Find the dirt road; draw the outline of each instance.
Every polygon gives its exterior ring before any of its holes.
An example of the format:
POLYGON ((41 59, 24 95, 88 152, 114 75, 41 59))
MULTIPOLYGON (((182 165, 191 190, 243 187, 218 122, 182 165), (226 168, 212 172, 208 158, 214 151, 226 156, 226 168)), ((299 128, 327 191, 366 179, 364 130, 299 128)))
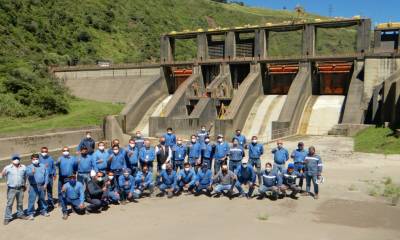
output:
MULTIPOLYGON (((324 161, 324 174, 326 181, 321 187, 320 200, 315 200, 310 197, 301 197, 297 200, 287 198, 275 201, 268 200, 246 199, 208 198, 204 196, 197 197, 184 195, 173 199, 160 198, 142 199, 137 203, 131 203, 127 205, 113 206, 106 212, 84 216, 71 215, 67 222, 61 219, 60 209, 55 209, 48 218, 38 216, 34 221, 15 220, 7 226, 0 225, 0 239, 20 240, 51 239, 166 239, 257 239, 279 238, 288 239, 314 239, 323 240, 334 239, 371 240, 400 239, 400 206, 390 206, 386 199, 369 196, 367 180, 380 180, 384 177, 391 176, 395 182, 400 182, 400 155, 388 156, 373 154, 352 153, 353 143, 351 138, 337 137, 307 137, 302 139, 307 146, 314 145, 324 161)), ((5 184, 0 186, 0 205, 3 213, 5 202, 5 184)), ((296 146, 298 139, 293 139, 284 143, 291 150, 296 146)), ((266 150, 265 159, 271 159, 270 146, 266 150)))

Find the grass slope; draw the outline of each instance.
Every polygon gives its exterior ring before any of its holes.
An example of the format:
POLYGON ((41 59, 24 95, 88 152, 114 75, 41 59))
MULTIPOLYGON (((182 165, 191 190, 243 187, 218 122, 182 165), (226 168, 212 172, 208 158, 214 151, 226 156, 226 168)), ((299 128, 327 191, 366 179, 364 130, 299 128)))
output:
POLYGON ((392 131, 388 128, 379 128, 371 127, 364 130, 359 133, 354 137, 355 143, 354 147, 355 151, 371 153, 397 154, 400 154, 400 138, 396 138, 392 135, 392 131))

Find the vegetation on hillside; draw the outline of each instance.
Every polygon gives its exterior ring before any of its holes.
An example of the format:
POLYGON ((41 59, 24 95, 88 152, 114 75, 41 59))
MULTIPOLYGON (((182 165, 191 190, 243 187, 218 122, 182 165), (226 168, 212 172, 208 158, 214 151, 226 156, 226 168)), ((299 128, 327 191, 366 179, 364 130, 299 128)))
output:
POLYGON ((354 137, 355 143, 354 147, 355 151, 371 153, 396 154, 400 154, 400 138, 396 138, 393 134, 392 130, 389 128, 380 128, 370 127, 360 132, 354 137))
MULTIPOLYGON (((115 63, 148 62, 156 62, 159 57, 159 40, 161 34, 174 30, 180 31, 185 29, 212 28, 217 26, 229 27, 247 24, 263 24, 267 22, 279 22, 296 19, 297 15, 290 11, 278 11, 240 6, 236 4, 223 4, 205 0, 154 0, 150 1, 138 0, 88 0, 82 1, 72 0, 68 1, 46 0, 0 0, 0 116, 15 117, 37 116, 42 117, 71 111, 70 105, 71 97, 62 85, 52 79, 46 69, 51 65, 86 64, 102 59, 110 60, 115 63)), ((298 49, 300 42, 290 41, 300 39, 299 32, 293 37, 284 35, 272 42, 270 53, 279 54, 282 49, 289 49, 284 55, 296 54, 290 49, 298 49)), ((192 57, 194 42, 183 42, 177 50, 178 59, 192 57)), ((332 50, 332 46, 321 45, 321 51, 332 50)), ((343 48, 351 48, 351 43, 342 41, 343 48)), ((302 18, 315 18, 315 16, 305 14, 302 18)), ((341 38, 337 36, 331 36, 333 40, 341 38)))

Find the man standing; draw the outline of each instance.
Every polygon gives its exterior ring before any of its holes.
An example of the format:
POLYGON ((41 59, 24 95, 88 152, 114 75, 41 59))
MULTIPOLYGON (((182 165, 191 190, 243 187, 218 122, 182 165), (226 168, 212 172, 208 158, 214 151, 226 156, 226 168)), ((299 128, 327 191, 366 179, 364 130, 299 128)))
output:
POLYGON ((71 175, 67 177, 69 181, 63 185, 62 190, 62 192, 60 202, 61 203, 63 216, 62 217, 65 221, 68 217, 68 205, 71 205, 75 212, 79 214, 84 214, 85 212, 85 207, 84 202, 85 198, 84 191, 84 187, 82 183, 76 181, 76 177, 75 175, 71 175))
POLYGON ((241 134, 241 130, 239 129, 237 129, 235 133, 235 137, 234 135, 233 139, 237 139, 238 141, 238 143, 243 149, 247 147, 246 143, 247 143, 246 137, 245 136, 241 134))
POLYGON ((112 152, 108 159, 108 164, 111 172, 113 172, 116 179, 118 180, 120 178, 118 177, 122 175, 122 170, 126 168, 127 168, 125 159, 125 155, 120 151, 119 145, 114 145, 112 148, 112 152))
POLYGON ((177 144, 176 143, 177 141, 176 136, 173 132, 172 128, 168 127, 170 128, 167 128, 167 133, 163 136, 165 139, 165 143, 166 141, 165 145, 168 147, 172 147, 177 144))
POLYGON ((16 198, 17 206, 17 217, 21 219, 29 219, 24 215, 23 208, 23 202, 24 192, 26 189, 26 167, 20 163, 20 159, 19 155, 13 155, 11 159, 12 163, 8 165, 3 169, 1 173, 1 177, 5 177, 7 181, 7 201, 4 220, 4 225, 7 225, 12 219, 12 208, 14 200, 16 198))
POLYGON ((231 198, 233 194, 233 189, 236 183, 237 179, 236 175, 232 172, 233 171, 228 170, 228 167, 226 163, 222 163, 221 170, 215 175, 213 179, 213 183, 216 183, 217 185, 215 189, 216 195, 218 197, 227 190, 227 195, 230 199, 231 198))
POLYGON ((201 161, 201 145, 198 141, 197 143, 197 139, 195 135, 192 135, 191 137, 191 141, 187 146, 188 157, 188 161, 192 167, 194 167, 196 163, 200 163, 201 161))
POLYGON ((296 186, 296 179, 302 175, 302 174, 298 172, 295 170, 295 166, 293 163, 289 163, 286 171, 283 175, 283 184, 281 188, 283 194, 286 195, 286 191, 291 189, 291 193, 290 197, 292 198, 296 198, 296 195, 299 191, 300 193, 300 188, 297 184, 296 186))
POLYGON ((263 182, 261 186, 260 186, 258 190, 261 198, 265 197, 267 192, 271 192, 273 197, 275 200, 277 199, 279 194, 279 190, 282 185, 282 180, 281 175, 277 171, 272 169, 272 164, 268 162, 265 166, 265 169, 262 176, 263 182))
POLYGON ((315 147, 311 146, 310 145, 309 150, 304 162, 305 162, 305 172, 304 174, 306 178, 306 194, 304 195, 310 195, 310 193, 311 181, 312 181, 314 189, 314 199, 318 199, 319 197, 319 189, 318 182, 317 182, 321 177, 323 165, 321 158, 317 155, 315 153, 315 147))
POLYGON ((155 148, 155 150, 157 158, 157 171, 158 175, 161 171, 161 168, 163 164, 168 163, 171 161, 172 153, 171 147, 166 146, 165 138, 163 137, 161 137, 159 141, 159 143, 155 148))
POLYGON ((137 146, 139 150, 144 146, 144 140, 145 140, 142 135, 141 132, 142 131, 136 131, 135 138, 134 138, 136 145, 137 146))
POLYGON ((255 187, 256 175, 252 166, 248 165, 248 161, 247 159, 243 159, 242 164, 237 167, 235 171, 235 173, 237 177, 236 185, 235 186, 239 192, 241 197, 247 197, 249 200, 251 197, 255 187), (247 193, 245 193, 242 187, 242 185, 248 185, 249 189, 247 193))
POLYGON ((257 142, 258 141, 257 136, 252 136, 252 140, 250 145, 248 146, 249 150, 249 163, 253 168, 255 167, 257 172, 257 176, 259 185, 261 185, 261 178, 262 180, 261 173, 261 156, 263 155, 264 151, 263 145, 257 142))
POLYGON ((218 135, 217 138, 217 143, 215 147, 215 151, 214 160, 215 158, 214 167, 214 173, 216 174, 219 172, 221 164, 224 163, 226 163, 227 159, 227 157, 229 154, 229 145, 224 139, 223 135, 218 135))
POLYGON ((95 141, 91 136, 91 132, 89 131, 86 132, 86 137, 81 140, 77 148, 78 153, 83 149, 81 148, 86 147, 87 151, 87 154, 92 155, 94 153, 95 145, 95 141))
POLYGON ((135 187, 135 181, 134 177, 130 175, 130 170, 128 169, 124 169, 123 171, 123 175, 119 176, 118 181, 120 192, 120 196, 122 203, 123 204, 124 204, 132 200, 133 200, 133 195, 135 187))
POLYGON ((163 170, 161 173, 161 183, 159 186, 160 191, 164 194, 167 193, 168 198, 172 198, 174 194, 178 191, 177 184, 177 176, 176 171, 173 170, 172 165, 168 163, 167 165, 166 163, 166 170, 163 170))
POLYGON ((103 173, 105 175, 108 170, 108 161, 109 155, 108 151, 105 150, 105 143, 102 141, 98 143, 98 149, 94 152, 93 157, 93 159, 96 165, 97 170, 103 173))
POLYGON ((153 163, 156 157, 156 153, 154 147, 153 148, 150 144, 149 138, 144 141, 144 147, 141 148, 139 153, 139 157, 141 166, 142 168, 145 164, 147 166, 149 171, 152 172, 153 172, 153 163))
POLYGON ((32 164, 27 167, 27 175, 29 184, 28 211, 27 209, 28 220, 34 220, 35 208, 35 203, 37 199, 39 208, 42 215, 48 217, 49 215, 47 211, 47 204, 45 200, 45 195, 46 187, 48 183, 48 178, 49 178, 46 167, 39 163, 39 154, 33 154, 31 157, 32 164))
POLYGON ((58 195, 59 201, 61 201, 62 195, 62 186, 69 181, 68 177, 74 174, 76 170, 77 165, 77 161, 76 158, 70 155, 70 152, 68 147, 63 147, 62 152, 62 156, 60 156, 56 164, 56 167, 57 165, 59 170, 58 185, 58 195))
POLYGON ((294 171, 301 173, 299 177, 299 184, 301 190, 303 185, 303 180, 304 178, 302 173, 304 173, 304 160, 308 153, 304 148, 304 144, 303 142, 299 142, 298 144, 298 148, 292 152, 291 157, 293 159, 294 163, 294 171))
POLYGON ((126 148, 126 156, 127 166, 131 171, 132 172, 136 172, 138 167, 139 159, 139 151, 138 147, 137 147, 134 139, 130 139, 129 142, 128 146, 126 148))
POLYGON ((39 160, 40 164, 44 165, 46 168, 48 175, 48 183, 47 183, 45 191, 47 191, 47 201, 48 209, 54 209, 53 190, 54 181, 56 178, 55 160, 48 154, 48 148, 46 147, 41 147, 41 152, 39 156, 39 160))
POLYGON ((208 136, 209 138, 209 132, 207 131, 205 126, 203 126, 205 125, 201 126, 201 130, 197 132, 197 136, 199 143, 203 146, 205 144, 205 140, 208 136))
POLYGON ((178 138, 177 143, 176 145, 172 147, 172 155, 173 167, 176 172, 179 169, 183 169, 183 163, 185 159, 187 153, 187 149, 185 145, 184 146, 181 138, 178 138))
POLYGON ((195 185, 196 178, 196 174, 194 170, 188 162, 184 163, 184 169, 178 172, 178 183, 179 191, 191 191, 194 189, 195 185))
POLYGON ((78 174, 77 177, 78 181, 84 184, 88 181, 90 180, 90 172, 93 170, 97 172, 97 166, 91 155, 88 154, 88 150, 86 146, 81 147, 81 154, 77 159, 77 170, 78 174))
POLYGON ((195 186, 196 184, 195 191, 196 189, 196 194, 199 194, 205 190, 207 191, 207 195, 210 196, 211 196, 212 190, 212 182, 213 184, 212 177, 212 172, 208 166, 207 163, 203 163, 202 168, 197 172, 196 181, 195 186))
POLYGON ((233 172, 234 172, 239 165, 240 165, 242 160, 245 155, 245 153, 243 147, 241 146, 236 138, 235 137, 232 141, 232 148, 230 148, 229 155, 229 170, 233 172))
POLYGON ((277 148, 274 148, 272 151, 273 156, 274 154, 274 163, 273 168, 281 174, 285 171, 285 164, 286 162, 289 158, 289 154, 287 150, 288 149, 283 148, 283 144, 282 140, 278 140, 277 143, 277 148))
POLYGON ((136 176, 135 181, 135 188, 134 193, 133 195, 134 199, 139 199, 142 195, 145 190, 149 190, 150 194, 151 195, 154 191, 153 175, 151 171, 150 173, 147 166, 143 166, 142 171, 139 171, 136 176))
POLYGON ((204 140, 204 143, 202 149, 202 164, 206 163, 209 169, 211 169, 212 164, 212 160, 214 156, 215 150, 215 145, 210 143, 210 139, 207 135, 204 140))

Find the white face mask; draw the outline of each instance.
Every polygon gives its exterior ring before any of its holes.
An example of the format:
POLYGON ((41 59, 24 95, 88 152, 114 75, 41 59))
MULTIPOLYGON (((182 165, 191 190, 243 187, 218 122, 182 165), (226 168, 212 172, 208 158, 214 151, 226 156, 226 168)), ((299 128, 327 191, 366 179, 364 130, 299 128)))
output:
POLYGON ((86 135, 87 138, 91 138, 91 135, 86 135))
POLYGON ((68 156, 69 155, 69 151, 63 151, 62 153, 64 156, 68 156))
POLYGON ((196 139, 191 139, 191 142, 194 143, 196 142, 196 139))
POLYGON ((168 134, 172 134, 172 132, 167 132, 168 134))
POLYGON ((189 168, 184 168, 185 171, 189 171, 191 169, 189 168))
POLYGON ((119 152, 119 150, 113 150, 114 154, 118 154, 119 152))
POLYGON ((99 148, 98 146, 99 150, 104 150, 106 148, 103 146, 99 146, 99 148))
POLYGON ((206 139, 205 142, 208 143, 211 141, 208 139, 206 139))
POLYGON ((136 137, 140 138, 141 136, 141 134, 136 134, 136 137))
POLYGON ((177 144, 180 144, 178 145, 182 144, 182 141, 177 141, 177 144))
POLYGON ((247 167, 247 163, 244 163, 242 164, 245 169, 247 167))
POLYGON ((252 140, 252 143, 257 143, 257 140, 252 140))
POLYGON ((103 178, 101 177, 97 177, 97 180, 101 182, 102 180, 103 182, 103 178))
POLYGON ((12 161, 13 164, 18 165, 20 162, 20 160, 16 159, 12 161))
POLYGON ((161 166, 162 170, 166 170, 166 164, 164 164, 161 166))
POLYGON ((207 130, 204 128, 200 129, 204 132, 207 130))
POLYGON ((123 173, 124 177, 129 177, 129 174, 125 173, 124 174, 123 173))
POLYGON ((109 181, 110 180, 113 180, 114 176, 108 176, 109 181))
POLYGON ((48 155, 48 153, 46 152, 44 152, 40 154, 44 157, 48 155))
POLYGON ((40 162, 39 161, 37 158, 36 160, 32 160, 32 162, 35 166, 36 165, 40 162))
POLYGON ((129 144, 129 145, 131 148, 135 147, 135 144, 131 144, 133 143, 129 144))
POLYGON ((223 143, 223 139, 221 138, 220 137, 217 141, 221 143, 222 141, 223 143))
POLYGON ((269 172, 273 169, 270 168, 266 168, 266 171, 269 172))

